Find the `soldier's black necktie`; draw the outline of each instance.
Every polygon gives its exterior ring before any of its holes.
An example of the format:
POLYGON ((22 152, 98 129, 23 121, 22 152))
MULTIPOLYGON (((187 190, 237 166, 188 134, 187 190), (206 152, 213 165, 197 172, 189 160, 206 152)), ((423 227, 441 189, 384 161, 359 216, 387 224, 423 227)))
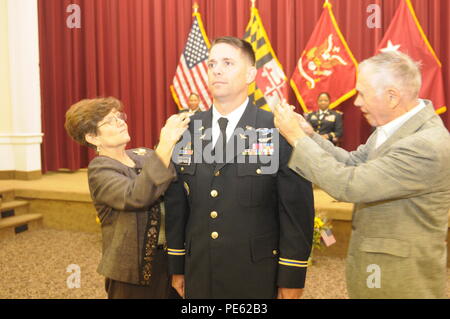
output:
MULTIPOLYGON (((223 160, 222 164, 226 162, 226 146, 227 142, 226 129, 228 123, 228 119, 222 117, 218 119, 218 123, 220 128, 220 133, 219 138, 216 144, 216 156, 218 155, 217 150, 218 152, 217 146, 221 147, 222 151, 223 160)), ((220 151, 219 154, 220 156, 220 151)), ((222 161, 217 161, 220 162, 222 161)))

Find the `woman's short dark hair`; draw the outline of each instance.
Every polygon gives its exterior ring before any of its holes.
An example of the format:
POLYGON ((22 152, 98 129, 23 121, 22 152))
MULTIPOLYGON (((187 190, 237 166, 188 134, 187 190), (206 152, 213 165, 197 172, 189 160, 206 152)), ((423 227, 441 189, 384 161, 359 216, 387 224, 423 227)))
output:
POLYGON ((318 95, 317 99, 319 99, 321 95, 326 95, 331 102, 331 98, 329 93, 327 92, 322 92, 318 95))
POLYGON ((65 114, 66 121, 64 126, 69 136, 77 142, 83 145, 96 149, 96 147, 85 140, 85 135, 89 133, 97 135, 97 127, 99 122, 114 109, 121 112, 123 109, 123 103, 114 97, 106 97, 108 98, 85 99, 73 104, 65 114))
POLYGON ((211 48, 215 45, 221 43, 229 44, 230 45, 241 50, 243 54, 247 56, 252 66, 255 66, 256 62, 256 58, 251 44, 245 40, 234 37, 228 36, 225 36, 217 38, 212 42, 211 48))

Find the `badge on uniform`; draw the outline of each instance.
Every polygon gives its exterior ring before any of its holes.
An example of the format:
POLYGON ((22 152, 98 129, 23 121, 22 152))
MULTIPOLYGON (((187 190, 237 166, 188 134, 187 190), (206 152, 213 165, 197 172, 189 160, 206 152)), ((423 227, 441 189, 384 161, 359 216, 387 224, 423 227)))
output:
POLYGON ((245 149, 242 154, 242 155, 253 156, 257 155, 256 156, 260 155, 269 156, 273 155, 274 151, 274 147, 273 143, 252 143, 252 148, 248 149, 245 149))
POLYGON ((186 146, 179 151, 178 156, 177 164, 180 165, 190 165, 192 160, 191 158, 193 154, 192 145, 192 143, 190 142, 186 144, 186 146))
POLYGON ((261 135, 262 136, 268 136, 268 135, 273 133, 273 128, 259 128, 257 129, 256 130, 257 134, 261 135))
POLYGON ((178 156, 177 163, 178 165, 182 165, 187 166, 191 164, 191 156, 178 156))
POLYGON ((335 115, 328 115, 330 116, 326 116, 325 119, 326 120, 332 122, 336 121, 335 120, 335 115))

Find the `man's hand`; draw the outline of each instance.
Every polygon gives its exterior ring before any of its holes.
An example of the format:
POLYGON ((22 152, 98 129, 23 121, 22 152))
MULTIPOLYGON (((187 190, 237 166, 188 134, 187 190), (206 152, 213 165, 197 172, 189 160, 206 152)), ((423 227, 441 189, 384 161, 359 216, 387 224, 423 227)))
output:
POLYGON ((300 299, 303 293, 304 288, 278 288, 278 294, 277 299, 300 299))
POLYGON ((291 146, 295 147, 295 143, 298 139, 307 136, 303 130, 300 125, 300 115, 294 112, 291 106, 287 105, 277 105, 274 109, 274 113, 275 117, 274 121, 275 125, 280 131, 280 132, 286 139, 291 146))
POLYGON ((185 297, 185 279, 184 275, 173 275, 172 278, 172 286, 184 300, 185 297))

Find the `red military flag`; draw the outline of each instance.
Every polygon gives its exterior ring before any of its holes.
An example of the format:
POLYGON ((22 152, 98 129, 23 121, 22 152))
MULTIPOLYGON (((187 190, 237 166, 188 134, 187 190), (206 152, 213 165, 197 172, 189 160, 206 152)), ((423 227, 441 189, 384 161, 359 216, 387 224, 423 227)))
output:
POLYGON ((212 103, 212 99, 208 89, 207 62, 210 44, 205 32, 200 14, 197 12, 198 8, 198 4, 194 4, 193 23, 184 49, 182 54, 173 79, 173 83, 170 87, 172 95, 180 110, 183 109, 188 109, 188 98, 191 93, 197 93, 200 99, 199 108, 204 111, 208 109, 212 103))
POLYGON ((315 111, 318 109, 317 102, 318 95, 322 92, 329 92, 331 99, 330 108, 333 108, 356 93, 355 87, 357 63, 342 34, 338 26, 332 10, 332 7, 328 0, 324 4, 324 9, 314 30, 304 50, 301 55, 291 79, 290 83, 302 107, 304 112, 315 111))
POLYGON ((442 65, 429 42, 417 18, 413 7, 410 0, 402 0, 387 31, 386 32, 376 51, 377 53, 388 51, 400 51, 410 56, 412 59, 421 63, 422 79, 422 87, 419 94, 420 98, 428 99, 432 101, 437 113, 440 114, 446 111, 444 90, 442 72, 442 65))

